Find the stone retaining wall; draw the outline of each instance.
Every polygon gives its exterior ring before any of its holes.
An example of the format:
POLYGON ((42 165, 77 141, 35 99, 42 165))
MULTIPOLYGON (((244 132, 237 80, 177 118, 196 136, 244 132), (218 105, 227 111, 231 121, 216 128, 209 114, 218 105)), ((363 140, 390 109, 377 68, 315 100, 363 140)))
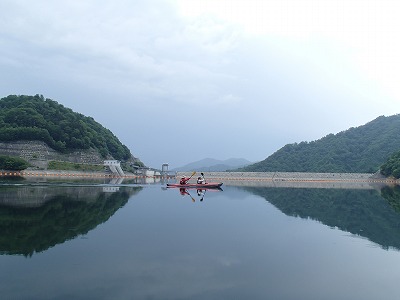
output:
POLYGON ((41 141, 16 141, 14 142, 0 142, 0 154, 2 155, 17 156, 26 160, 38 168, 42 169, 46 169, 49 160, 62 161, 67 161, 73 163, 100 164, 103 164, 104 159, 99 154, 96 150, 92 149, 77 151, 66 154, 62 154, 47 146, 47 144, 41 141))

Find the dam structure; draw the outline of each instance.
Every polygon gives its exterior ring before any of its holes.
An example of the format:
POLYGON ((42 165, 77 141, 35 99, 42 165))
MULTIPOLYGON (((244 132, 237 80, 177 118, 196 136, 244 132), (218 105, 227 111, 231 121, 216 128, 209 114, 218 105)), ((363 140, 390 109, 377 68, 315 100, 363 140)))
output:
POLYGON ((104 166, 108 167, 112 173, 120 177, 126 176, 122 169, 119 161, 115 160, 105 160, 104 162, 104 166))
MULTIPOLYGON (((316 188, 349 188, 372 189, 385 185, 393 185, 400 184, 400 180, 390 179, 376 173, 311 173, 303 172, 230 172, 203 172, 206 182, 222 181, 224 185, 243 186, 283 187, 292 187, 305 188, 309 187, 316 188)), ((189 177, 193 172, 178 172, 175 177, 180 178, 180 176, 189 177)), ((191 181, 195 181, 196 176, 193 176, 191 181)), ((201 172, 196 170, 197 175, 201 172)))

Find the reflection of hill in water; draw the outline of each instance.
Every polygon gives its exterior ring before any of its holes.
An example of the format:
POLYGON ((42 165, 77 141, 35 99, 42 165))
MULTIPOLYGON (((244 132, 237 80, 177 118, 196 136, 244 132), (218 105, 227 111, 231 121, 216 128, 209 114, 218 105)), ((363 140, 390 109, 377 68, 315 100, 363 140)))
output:
POLYGON ((400 186, 391 187, 385 186, 385 187, 381 189, 381 194, 387 201, 396 211, 396 212, 400 213, 400 186))
MULTIPOLYGON (((344 231, 367 238, 371 241, 380 245, 385 249, 392 247, 400 250, 400 214, 394 210, 392 206, 380 196, 379 192, 374 190, 349 190, 335 189, 323 190, 319 189, 259 188, 245 188, 249 191, 264 198, 280 210, 287 215, 297 217, 316 220, 331 227, 336 227, 344 231)), ((399 203, 400 190, 397 191, 397 203, 399 203)), ((389 189, 386 193, 391 194, 389 189)))
POLYGON ((55 188, 22 188, 8 187, 6 192, 0 188, 0 254, 21 254, 29 257, 35 252, 42 252, 53 246, 87 233, 102 223, 106 222, 117 210, 126 204, 130 196, 140 191, 142 187, 124 188, 114 193, 103 193, 102 188, 90 187, 66 188, 59 187, 55 188), (37 198, 36 203, 42 203, 41 206, 15 205, 15 201, 12 206, 5 204, 4 196, 19 194, 23 203, 23 196, 30 191, 36 196, 29 195, 29 204, 37 198), (43 205, 43 198, 47 199, 43 205))

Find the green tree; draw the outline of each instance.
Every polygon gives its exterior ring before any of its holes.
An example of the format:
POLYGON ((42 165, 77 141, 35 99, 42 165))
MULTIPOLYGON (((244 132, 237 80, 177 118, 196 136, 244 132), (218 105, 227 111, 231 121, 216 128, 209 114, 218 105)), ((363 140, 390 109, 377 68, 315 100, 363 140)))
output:
POLYGON ((26 169, 28 166, 29 168, 29 163, 22 159, 18 157, 12 157, 8 156, 0 155, 0 169, 7 170, 18 171, 26 169))
POLYGON ((400 151, 398 151, 391 155, 384 164, 380 167, 380 171, 382 175, 389 176, 387 177, 392 176, 396 178, 400 178, 400 151))

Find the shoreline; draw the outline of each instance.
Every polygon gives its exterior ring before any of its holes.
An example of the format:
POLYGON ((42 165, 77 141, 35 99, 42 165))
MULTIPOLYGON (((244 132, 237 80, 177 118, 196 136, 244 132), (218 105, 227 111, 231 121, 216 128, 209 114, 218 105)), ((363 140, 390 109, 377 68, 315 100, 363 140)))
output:
MULTIPOLYGON (((400 185, 400 179, 387 178, 383 176, 371 173, 323 173, 301 172, 203 172, 205 177, 208 182, 215 181, 222 181, 226 185, 266 185, 281 186, 298 185, 302 183, 309 185, 311 183, 316 185, 329 183, 345 185, 354 184, 363 184, 400 185)), ((159 178, 174 179, 183 176, 191 177, 192 172, 177 172, 176 175, 148 175, 127 173, 123 176, 99 171, 99 172, 56 170, 34 170, 14 171, 0 170, 0 178, 9 177, 40 178, 46 177, 51 178, 127 178, 131 179, 150 178, 159 178)), ((195 182, 196 176, 192 176, 191 182, 195 182)), ((200 170, 197 174, 201 174, 200 170)))
MULTIPOLYGON (((141 178, 158 178, 162 176, 156 175, 151 176, 126 172, 124 176, 117 175, 110 173, 106 173, 101 171, 95 172, 97 171, 84 171, 62 170, 34 170, 14 171, 0 170, 0 178, 5 177, 39 177, 37 178, 43 177, 58 178, 62 177, 73 178, 128 178, 132 179, 141 178)), ((168 178, 175 178, 175 176, 168 176, 168 178)))
MULTIPOLYGON (((307 187, 311 183, 315 185, 322 184, 336 184, 347 185, 356 184, 367 185, 371 184, 378 185, 396 185, 400 184, 400 179, 387 178, 378 174, 370 173, 323 173, 301 172, 203 172, 207 181, 221 180, 227 185, 250 185, 248 184, 239 184, 244 182, 251 183, 260 183, 257 185, 272 186, 293 186, 292 182, 296 184, 304 183, 307 187)), ((193 172, 178 172, 176 177, 184 176, 189 177, 193 172)))

